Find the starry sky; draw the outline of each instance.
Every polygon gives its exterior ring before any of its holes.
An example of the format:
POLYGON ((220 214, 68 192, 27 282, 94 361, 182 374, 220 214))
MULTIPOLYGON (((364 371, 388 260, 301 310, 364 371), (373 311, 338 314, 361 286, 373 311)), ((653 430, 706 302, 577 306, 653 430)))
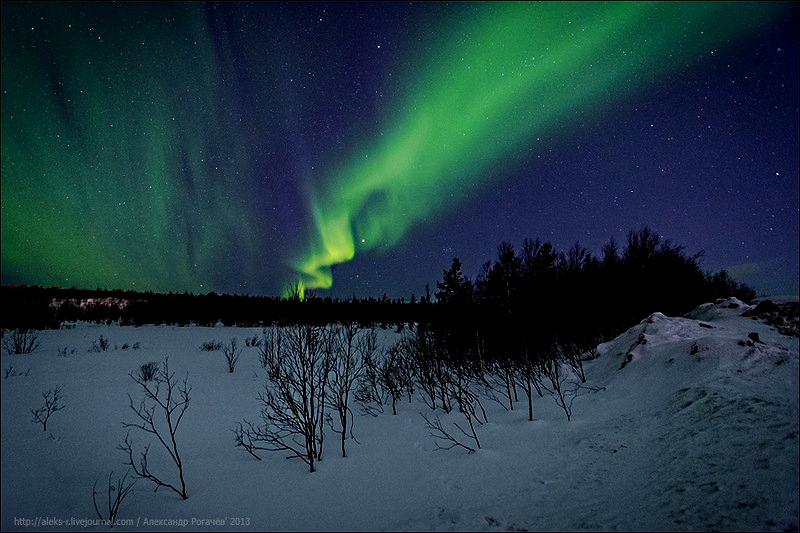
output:
POLYGON ((711 272, 723 269, 761 294, 798 294, 798 3, 432 2, 140 3, 2 2, 2 283, 279 296, 294 284, 333 297, 419 297, 458 256, 466 275, 474 278, 504 240, 519 248, 526 237, 547 240, 564 252, 577 241, 596 256, 611 237, 624 244, 628 231, 646 225, 692 254, 703 250, 702 268, 711 272))

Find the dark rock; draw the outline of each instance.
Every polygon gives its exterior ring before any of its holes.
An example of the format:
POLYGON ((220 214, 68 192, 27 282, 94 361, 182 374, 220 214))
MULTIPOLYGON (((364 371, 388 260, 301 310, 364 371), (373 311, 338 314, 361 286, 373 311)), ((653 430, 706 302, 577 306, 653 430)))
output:
POLYGON ((780 313, 781 310, 779 306, 770 300, 765 300, 760 302, 759 302, 753 310, 749 311, 749 315, 754 315, 762 318, 766 318, 775 313, 780 313))
POLYGON ((742 316, 747 316, 755 320, 765 320, 767 324, 777 327, 778 331, 784 335, 795 336, 800 336, 800 304, 797 302, 789 302, 781 304, 776 304, 770 300, 764 300, 756 305, 756 307, 743 313, 742 316))

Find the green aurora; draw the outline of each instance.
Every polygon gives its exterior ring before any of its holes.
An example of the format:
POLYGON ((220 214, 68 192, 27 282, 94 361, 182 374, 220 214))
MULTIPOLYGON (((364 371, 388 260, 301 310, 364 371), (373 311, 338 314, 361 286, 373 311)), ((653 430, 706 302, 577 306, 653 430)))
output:
MULTIPOLYGON (((406 91, 380 110, 377 132, 370 122, 357 139, 348 138, 342 152, 296 153, 298 161, 313 157, 325 164, 321 177, 298 171, 305 200, 305 224, 293 232, 281 224, 287 213, 272 213, 285 191, 262 176, 264 153, 283 140, 295 109, 310 106, 308 97, 262 80, 229 44, 199 3, 93 3, 85 14, 83 4, 52 2, 24 4, 2 3, 2 267, 4 282, 165 291, 231 291, 250 280, 270 279, 272 287, 327 288, 333 283, 331 266, 351 260, 357 252, 390 250, 414 229, 453 209, 538 149, 539 141, 563 137, 579 122, 599 117, 616 102, 697 64, 712 51, 753 33, 784 9, 784 4, 763 2, 587 3, 466 3, 455 10, 460 16, 434 21, 438 33, 413 50, 404 49, 406 91)), ((281 47, 282 55, 302 57, 277 37, 255 37, 245 43, 274 75, 287 60, 258 53, 265 44, 281 47)), ((271 174, 291 174, 291 169, 274 168, 271 174)), ((245 288, 263 294, 264 286, 245 288)))
POLYGON ((535 138, 563 134, 577 113, 600 113, 616 100, 655 83, 682 68, 686 68, 737 37, 748 33, 775 15, 775 4, 706 2, 645 3, 527 3, 492 2, 480 5, 471 20, 453 30, 419 73, 417 87, 399 107, 399 114, 385 117, 389 125, 383 138, 357 150, 310 198, 316 229, 309 246, 293 265, 302 273, 299 288, 329 288, 333 282, 330 266, 351 260, 356 252, 395 245, 413 226, 453 206, 451 198, 461 198, 491 179, 501 177, 503 168, 535 148, 535 138))
POLYGON ((68 286, 158 290, 213 290, 221 286, 230 262, 254 276, 256 266, 246 259, 257 256, 256 246, 268 240, 252 222, 257 217, 246 201, 253 193, 239 177, 247 173, 254 156, 243 132, 232 138, 224 100, 214 81, 229 74, 227 65, 215 58, 201 12, 192 4, 137 5, 137 19, 157 18, 150 8, 172 23, 134 30, 129 10, 109 4, 91 4, 91 19, 106 21, 105 26, 87 24, 72 4, 55 2, 28 6, 4 5, 3 19, 13 20, 11 9, 30 9, 31 35, 19 36, 4 27, 2 83, 2 267, 7 277, 68 286))

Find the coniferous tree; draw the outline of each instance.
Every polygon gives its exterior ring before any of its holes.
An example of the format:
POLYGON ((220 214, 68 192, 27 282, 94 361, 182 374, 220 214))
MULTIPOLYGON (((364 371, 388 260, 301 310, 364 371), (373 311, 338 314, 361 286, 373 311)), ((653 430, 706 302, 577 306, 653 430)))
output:
POLYGON ((477 351, 475 346, 476 330, 477 326, 473 312, 474 292, 472 281, 463 275, 461 261, 457 258, 453 258, 451 269, 443 271, 443 280, 436 283, 438 289, 435 295, 438 305, 443 308, 440 316, 433 327, 433 333, 439 344, 442 356, 447 360, 447 364, 468 367, 481 366, 480 361, 475 361, 477 351))

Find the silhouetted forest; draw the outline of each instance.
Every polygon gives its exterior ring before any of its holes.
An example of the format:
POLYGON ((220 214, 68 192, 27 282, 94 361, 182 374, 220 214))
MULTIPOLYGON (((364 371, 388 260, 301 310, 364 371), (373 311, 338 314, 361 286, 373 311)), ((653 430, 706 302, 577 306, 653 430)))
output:
POLYGON ((386 327, 407 324, 425 316, 424 307, 431 302, 422 297, 418 303, 401 300, 366 298, 362 299, 342 300, 308 294, 306 299, 252 296, 245 295, 174 293, 162 294, 158 293, 100 289, 92 290, 83 289, 14 285, 1 287, 4 308, 14 311, 3 313, 2 328, 43 329, 59 328, 64 323, 84 321, 137 326, 151 324, 212 326, 217 325, 249 327, 311 323, 355 322, 367 326, 374 324, 386 327))
POLYGON ((399 328, 413 323, 437 329, 449 343, 469 343, 471 350, 514 352, 523 354, 528 346, 548 339, 567 339, 582 346, 592 346, 619 333, 656 311, 672 316, 684 314, 700 304, 721 297, 735 296, 747 302, 756 297, 754 289, 734 281, 726 272, 705 273, 699 263, 701 252, 690 257, 684 249, 645 227, 638 231, 630 231, 622 249, 613 239, 604 245, 598 258, 578 243, 565 252, 556 251, 550 242, 526 239, 518 251, 507 241, 499 245, 496 259, 487 261, 473 279, 462 273, 460 260, 455 257, 431 296, 428 286, 422 296, 411 295, 410 299, 370 298, 343 300, 308 293, 305 299, 235 295, 141 292, 116 290, 45 287, 19 285, 2 287, 2 328, 34 329, 59 328, 63 322, 86 321, 132 325, 159 324, 212 326, 218 323, 250 327, 310 323, 354 323, 399 328))
POLYGON ((549 361, 567 362, 580 376, 582 362, 599 344, 616 336, 655 312, 679 317, 703 303, 730 296, 749 302, 755 297, 754 289, 734 281, 726 272, 705 273, 699 263, 702 252, 689 257, 683 247, 663 239, 647 227, 630 232, 622 250, 613 239, 603 246, 601 256, 597 258, 577 242, 567 252, 557 252, 550 242, 526 239, 518 252, 509 242, 500 243, 495 261, 487 261, 473 281, 462 273, 460 260, 454 258, 450 269, 444 271, 435 293, 438 311, 430 324, 435 339, 441 339, 445 347, 444 352, 472 359, 458 364, 507 367, 510 388, 515 374, 519 384, 530 389, 549 361))

